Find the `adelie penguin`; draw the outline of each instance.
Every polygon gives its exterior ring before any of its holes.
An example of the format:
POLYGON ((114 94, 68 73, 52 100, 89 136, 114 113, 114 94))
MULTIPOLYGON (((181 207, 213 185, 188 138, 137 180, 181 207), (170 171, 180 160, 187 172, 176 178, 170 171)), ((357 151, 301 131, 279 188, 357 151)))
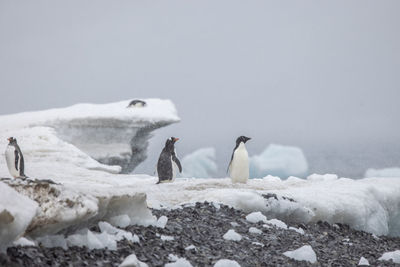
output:
POLYGON ((180 162, 176 155, 175 148, 175 142, 179 140, 179 138, 172 137, 166 140, 165 146, 162 151, 159 158, 157 165, 157 171, 159 179, 158 183, 169 182, 173 181, 176 176, 176 170, 177 168, 181 174, 182 170, 182 167, 180 162))
POLYGON ((249 177, 249 166, 248 153, 246 149, 245 144, 247 141, 251 139, 251 138, 244 136, 239 136, 236 141, 236 145, 233 151, 230 162, 228 168, 232 182, 235 183, 239 182, 240 183, 246 183, 249 177))
POLYGON ((11 137, 9 138, 8 139, 9 143, 6 149, 5 153, 6 161, 10 174, 15 178, 22 178, 24 179, 28 177, 24 174, 24 158, 20 148, 17 143, 16 139, 12 137, 11 137))
POLYGON ((132 100, 127 107, 127 108, 136 107, 145 107, 147 105, 145 101, 136 99, 137 100, 132 100))

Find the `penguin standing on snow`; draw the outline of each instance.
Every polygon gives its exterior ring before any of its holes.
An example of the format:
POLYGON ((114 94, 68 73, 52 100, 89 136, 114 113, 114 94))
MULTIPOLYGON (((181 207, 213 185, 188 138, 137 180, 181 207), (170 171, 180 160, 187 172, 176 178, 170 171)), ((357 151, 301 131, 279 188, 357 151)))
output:
POLYGON ((162 151, 159 158, 157 165, 157 171, 159 179, 158 183, 166 182, 170 182, 173 181, 176 176, 176 168, 178 168, 181 174, 182 170, 181 164, 179 160, 176 155, 175 148, 174 146, 175 142, 179 140, 179 138, 172 137, 166 140, 165 146, 162 151))
POLYGON ((228 168, 232 182, 235 183, 239 182, 240 183, 246 183, 249 177, 249 166, 248 153, 246 149, 245 144, 247 141, 251 139, 251 138, 244 136, 239 136, 236 141, 236 145, 233 151, 231 158, 228 168))
POLYGON ((15 178, 27 178, 27 177, 24 173, 24 158, 20 148, 17 143, 16 139, 12 137, 8 138, 9 143, 6 149, 5 154, 7 164, 10 174, 15 178))

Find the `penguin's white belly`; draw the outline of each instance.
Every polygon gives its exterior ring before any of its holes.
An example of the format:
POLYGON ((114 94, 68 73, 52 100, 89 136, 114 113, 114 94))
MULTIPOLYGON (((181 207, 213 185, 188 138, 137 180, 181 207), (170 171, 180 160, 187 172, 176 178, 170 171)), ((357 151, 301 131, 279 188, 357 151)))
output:
MULTIPOLYGON (((5 154, 7 166, 11 175, 15 178, 19 177, 20 176, 19 172, 15 167, 15 152, 14 154, 15 148, 11 146, 8 146, 5 152, 5 154)), ((20 161, 18 161, 18 169, 19 167, 20 161)))
POLYGON ((230 167, 230 176, 232 180, 232 182, 246 183, 249 177, 249 168, 248 155, 247 151, 244 146, 242 144, 235 150, 234 154, 230 167))
POLYGON ((172 174, 172 181, 174 181, 176 177, 177 173, 178 171, 179 173, 179 168, 177 164, 176 165, 175 161, 172 160, 172 156, 171 158, 172 172, 173 176, 172 174))

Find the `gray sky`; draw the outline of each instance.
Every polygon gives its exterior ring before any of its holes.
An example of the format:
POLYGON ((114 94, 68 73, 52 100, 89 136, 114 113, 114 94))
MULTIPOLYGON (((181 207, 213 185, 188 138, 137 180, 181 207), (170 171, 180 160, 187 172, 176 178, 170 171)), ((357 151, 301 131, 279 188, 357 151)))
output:
POLYGON ((180 147, 184 154, 197 148, 211 145, 217 147, 220 159, 229 157, 235 138, 243 133, 254 138, 249 147, 249 153, 259 153, 270 142, 311 147, 353 144, 382 144, 398 140, 400 129, 399 117, 400 111, 400 1, 241 1, 237 0, 169 1, 14 1, 0 0, 0 89, 2 94, 0 114, 65 106, 80 102, 93 102, 100 103, 140 97, 152 97, 169 98, 175 102, 183 122, 160 132, 153 146, 163 143, 164 136, 174 135, 183 138, 180 147))

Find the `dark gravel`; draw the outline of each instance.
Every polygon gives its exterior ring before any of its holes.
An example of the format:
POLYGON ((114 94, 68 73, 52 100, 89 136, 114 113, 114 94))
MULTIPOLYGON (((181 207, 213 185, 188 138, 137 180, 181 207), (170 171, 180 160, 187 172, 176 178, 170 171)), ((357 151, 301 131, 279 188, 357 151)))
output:
MULTIPOLYGON (((171 211, 163 210, 153 210, 154 214, 158 216, 164 215, 168 217, 168 223, 164 229, 153 227, 131 226, 125 229, 138 235, 141 243, 134 243, 124 240, 118 243, 118 251, 103 250, 89 250, 85 248, 74 247, 65 251, 61 248, 27 247, 12 247, 7 250, 7 255, 0 253, 0 266, 117 266, 130 254, 135 253, 140 261, 146 262, 150 266, 162 266, 169 261, 167 256, 171 253, 189 260, 193 266, 212 266, 217 260, 225 258, 237 261, 242 266, 356 266, 362 256, 368 259, 372 266, 400 266, 390 262, 384 262, 376 260, 385 252, 400 249, 400 238, 385 237, 375 238, 371 234, 351 229, 346 225, 333 225, 323 222, 312 224, 291 226, 303 228, 306 234, 302 235, 294 231, 272 227, 267 229, 262 227, 262 223, 253 224, 245 220, 246 214, 241 211, 222 205, 220 209, 215 208, 211 203, 197 203, 195 207, 188 207, 171 211), (318 263, 312 265, 306 262, 298 262, 283 256, 283 252, 296 249, 304 245, 311 245, 317 255, 318 263), (232 228, 243 237, 239 242, 224 240, 223 235, 232 228), (253 226, 263 231, 261 235, 248 233, 248 229, 253 226), (175 236, 173 241, 162 241, 159 235, 175 236), (184 250, 188 245, 196 245, 196 250, 184 250), (263 243, 264 247, 252 243, 254 242, 263 243), (238 226, 233 227, 230 222, 236 222, 238 226)), ((96 226, 91 229, 96 231, 96 226)))

